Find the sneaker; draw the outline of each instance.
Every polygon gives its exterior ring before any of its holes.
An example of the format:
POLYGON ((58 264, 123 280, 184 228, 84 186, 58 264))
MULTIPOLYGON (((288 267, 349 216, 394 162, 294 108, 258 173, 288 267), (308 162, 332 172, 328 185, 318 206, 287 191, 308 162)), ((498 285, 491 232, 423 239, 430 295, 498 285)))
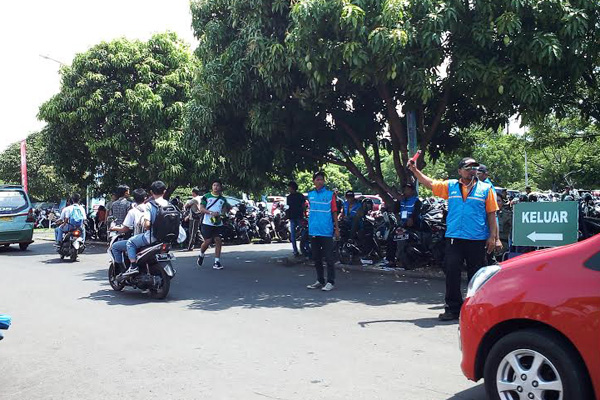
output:
POLYGON ((460 314, 447 311, 443 312, 445 313, 439 314, 439 316, 438 317, 440 321, 450 321, 459 319, 459 315, 460 314))
POLYGON ((131 267, 121 275, 124 277, 134 275, 138 273, 139 273, 138 267, 136 266, 131 266, 131 267))
POLYGON ((201 267, 203 263, 204 257, 205 256, 199 255, 197 261, 198 268, 199 267, 201 267))
POLYGON ((307 288, 310 289, 318 289, 323 288, 324 285, 318 281, 310 285, 307 285, 307 288))
POLYGON ((223 268, 223 267, 219 261, 216 261, 213 265, 213 269, 218 270, 224 269, 223 268))
POLYGON ((331 283, 329 282, 320 290, 325 291, 330 291, 334 289, 334 285, 331 283))

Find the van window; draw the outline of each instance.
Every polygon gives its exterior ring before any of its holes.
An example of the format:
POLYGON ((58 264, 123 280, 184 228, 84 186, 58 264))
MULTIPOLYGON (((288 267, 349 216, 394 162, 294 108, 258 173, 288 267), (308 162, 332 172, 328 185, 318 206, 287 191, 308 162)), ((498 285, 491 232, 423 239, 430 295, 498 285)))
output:
POLYGON ((24 192, 20 191, 0 191, 0 215, 5 214, 12 214, 20 212, 27 210, 29 205, 26 196, 24 192))

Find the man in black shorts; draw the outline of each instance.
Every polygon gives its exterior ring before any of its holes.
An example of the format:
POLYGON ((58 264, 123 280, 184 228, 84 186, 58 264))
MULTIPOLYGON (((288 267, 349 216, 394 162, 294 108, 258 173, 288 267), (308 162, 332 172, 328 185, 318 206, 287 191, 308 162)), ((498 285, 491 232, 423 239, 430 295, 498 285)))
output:
POLYGON ((202 224, 201 231, 204 241, 201 247, 201 252, 197 261, 197 266, 202 266, 206 250, 214 240, 215 243, 215 259, 213 269, 223 269, 220 259, 222 245, 222 241, 220 236, 220 232, 223 225, 223 217, 230 208, 230 206, 225 197, 222 195, 223 187, 221 182, 217 180, 212 183, 212 191, 203 196, 200 207, 200 213, 204 214, 202 224))

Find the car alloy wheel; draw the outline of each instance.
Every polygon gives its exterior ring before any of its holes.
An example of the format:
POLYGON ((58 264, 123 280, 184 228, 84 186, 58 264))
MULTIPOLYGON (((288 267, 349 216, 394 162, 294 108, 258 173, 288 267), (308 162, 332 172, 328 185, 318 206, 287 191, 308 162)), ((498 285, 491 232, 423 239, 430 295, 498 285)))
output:
POLYGON ((557 370, 550 360, 543 355, 531 349, 521 349, 510 352, 502 359, 498 367, 496 377, 497 384, 496 385, 499 397, 503 400, 531 399, 554 400, 562 400, 564 392, 563 387, 563 383, 557 370))

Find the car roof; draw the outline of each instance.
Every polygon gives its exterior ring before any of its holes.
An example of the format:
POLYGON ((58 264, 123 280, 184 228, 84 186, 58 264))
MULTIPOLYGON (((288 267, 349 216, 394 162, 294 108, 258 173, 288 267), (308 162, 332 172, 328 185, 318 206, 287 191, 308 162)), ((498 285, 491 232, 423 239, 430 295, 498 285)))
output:
POLYGON ((22 185, 10 184, 1 184, 0 187, 0 189, 17 189, 24 190, 23 186, 22 185))

